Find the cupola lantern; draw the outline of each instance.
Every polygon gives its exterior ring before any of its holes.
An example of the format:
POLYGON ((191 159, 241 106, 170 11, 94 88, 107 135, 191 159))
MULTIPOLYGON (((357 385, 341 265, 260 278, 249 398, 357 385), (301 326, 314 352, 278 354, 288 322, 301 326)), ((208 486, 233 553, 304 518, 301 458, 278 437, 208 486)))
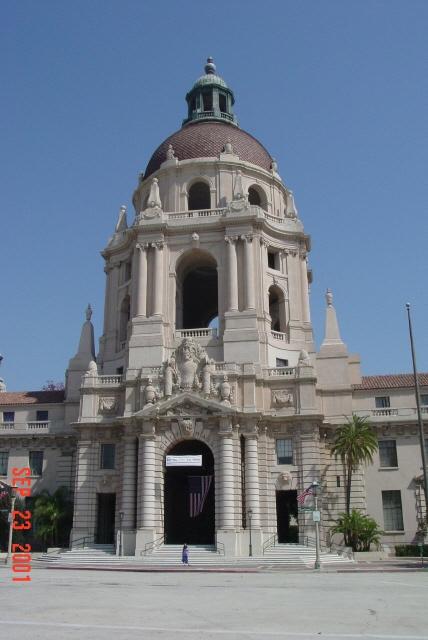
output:
POLYGON ((233 93, 228 87, 224 80, 217 74, 216 67, 212 57, 208 57, 204 70, 206 73, 197 80, 191 90, 187 93, 186 98, 188 106, 188 116, 183 122, 183 126, 191 122, 203 120, 216 120, 225 121, 237 125, 236 117, 233 113, 234 97, 233 93))

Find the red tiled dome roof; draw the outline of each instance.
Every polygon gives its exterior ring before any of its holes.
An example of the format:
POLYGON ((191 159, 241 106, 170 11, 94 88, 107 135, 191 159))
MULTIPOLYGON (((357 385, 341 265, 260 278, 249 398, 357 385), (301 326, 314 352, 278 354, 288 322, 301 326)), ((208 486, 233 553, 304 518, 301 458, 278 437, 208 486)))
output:
POLYGON ((207 121, 188 124, 167 138, 154 152, 146 168, 144 179, 156 171, 165 160, 169 145, 172 145, 176 157, 180 160, 207 157, 217 157, 222 151, 226 142, 230 140, 235 153, 240 159, 254 164, 266 170, 270 170, 272 159, 270 155, 260 142, 246 132, 234 125, 223 122, 207 121))

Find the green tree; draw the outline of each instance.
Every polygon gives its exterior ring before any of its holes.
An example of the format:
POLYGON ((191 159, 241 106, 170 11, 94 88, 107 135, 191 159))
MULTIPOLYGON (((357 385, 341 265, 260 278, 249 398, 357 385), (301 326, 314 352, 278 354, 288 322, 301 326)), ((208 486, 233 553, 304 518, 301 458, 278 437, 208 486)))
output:
POLYGON ((72 523, 73 509, 73 505, 70 499, 69 492, 67 488, 63 486, 57 489, 52 495, 46 490, 42 491, 35 499, 33 515, 36 529, 35 535, 42 540, 47 545, 60 545, 67 544, 68 538, 72 523))
POLYGON ((350 510, 352 479, 353 472, 363 463, 371 463, 373 459, 373 454, 378 450, 378 442, 376 434, 367 417, 362 418, 353 414, 352 418, 348 419, 346 423, 337 429, 332 449, 332 454, 340 456, 345 468, 345 482, 346 494, 345 509, 347 514, 350 515, 350 510))
POLYGON ((380 538, 382 531, 375 520, 369 516, 362 513, 358 510, 352 509, 351 514, 341 513, 336 523, 331 530, 332 534, 338 533, 344 535, 344 541, 346 546, 352 547, 353 551, 370 551, 371 544, 374 544, 378 547, 380 543, 380 538))

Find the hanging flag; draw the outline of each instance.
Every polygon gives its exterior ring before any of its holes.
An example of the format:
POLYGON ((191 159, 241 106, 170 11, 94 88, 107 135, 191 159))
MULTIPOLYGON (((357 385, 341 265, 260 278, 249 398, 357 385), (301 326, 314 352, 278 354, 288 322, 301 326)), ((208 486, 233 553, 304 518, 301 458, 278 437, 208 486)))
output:
POLYGON ((202 513, 205 501, 210 488, 213 476, 188 476, 189 500, 189 515, 192 519, 202 513))
POLYGON ((313 488, 311 484, 310 486, 299 495, 297 496, 297 500, 300 505, 303 505, 305 502, 307 496, 312 495, 313 495, 313 488))
POLYGON ((5 499, 3 498, 11 497, 12 493, 12 487, 4 482, 0 481, 0 500, 5 499))

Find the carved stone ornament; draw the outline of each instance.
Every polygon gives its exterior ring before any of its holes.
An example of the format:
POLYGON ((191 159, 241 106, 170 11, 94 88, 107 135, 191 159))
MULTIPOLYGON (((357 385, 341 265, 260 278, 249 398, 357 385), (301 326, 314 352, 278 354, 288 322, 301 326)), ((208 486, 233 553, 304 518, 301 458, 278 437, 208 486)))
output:
POLYGON ((218 389, 220 397, 220 399, 223 404, 230 405, 232 397, 232 391, 231 386, 228 380, 228 376, 224 374, 223 380, 220 384, 218 389))
POLYGON ((293 391, 289 389, 285 389, 281 390, 272 390, 272 401, 273 405, 280 407, 290 407, 294 405, 294 398, 293 391))
POLYGON ((181 430, 183 437, 192 437, 194 433, 194 423, 193 419, 189 418, 185 418, 179 421, 181 430))
POLYGON ((143 213, 144 218, 148 219, 152 219, 161 216, 162 211, 162 207, 159 190, 158 182, 158 178, 153 178, 151 184, 150 191, 147 203, 147 206, 143 213))
POLYGON ((299 356, 298 362, 298 366, 311 366, 311 363, 309 355, 307 351, 305 350, 301 350, 299 356))
POLYGON ((144 395, 145 405, 154 404, 159 400, 160 395, 153 385, 152 383, 152 379, 150 377, 144 390, 144 395))
POLYGON ((106 415, 115 414, 118 406, 117 398, 112 396, 113 397, 99 397, 99 414, 106 415))
POLYGON ((284 472, 280 474, 280 480, 285 484, 290 484, 292 480, 292 477, 290 473, 288 472, 284 472))
POLYGON ((211 386, 212 364, 212 360, 209 359, 205 349, 191 337, 186 337, 182 341, 169 360, 164 363, 164 391, 165 397, 170 397, 175 393, 182 391, 203 390, 206 395, 210 394, 211 386))

